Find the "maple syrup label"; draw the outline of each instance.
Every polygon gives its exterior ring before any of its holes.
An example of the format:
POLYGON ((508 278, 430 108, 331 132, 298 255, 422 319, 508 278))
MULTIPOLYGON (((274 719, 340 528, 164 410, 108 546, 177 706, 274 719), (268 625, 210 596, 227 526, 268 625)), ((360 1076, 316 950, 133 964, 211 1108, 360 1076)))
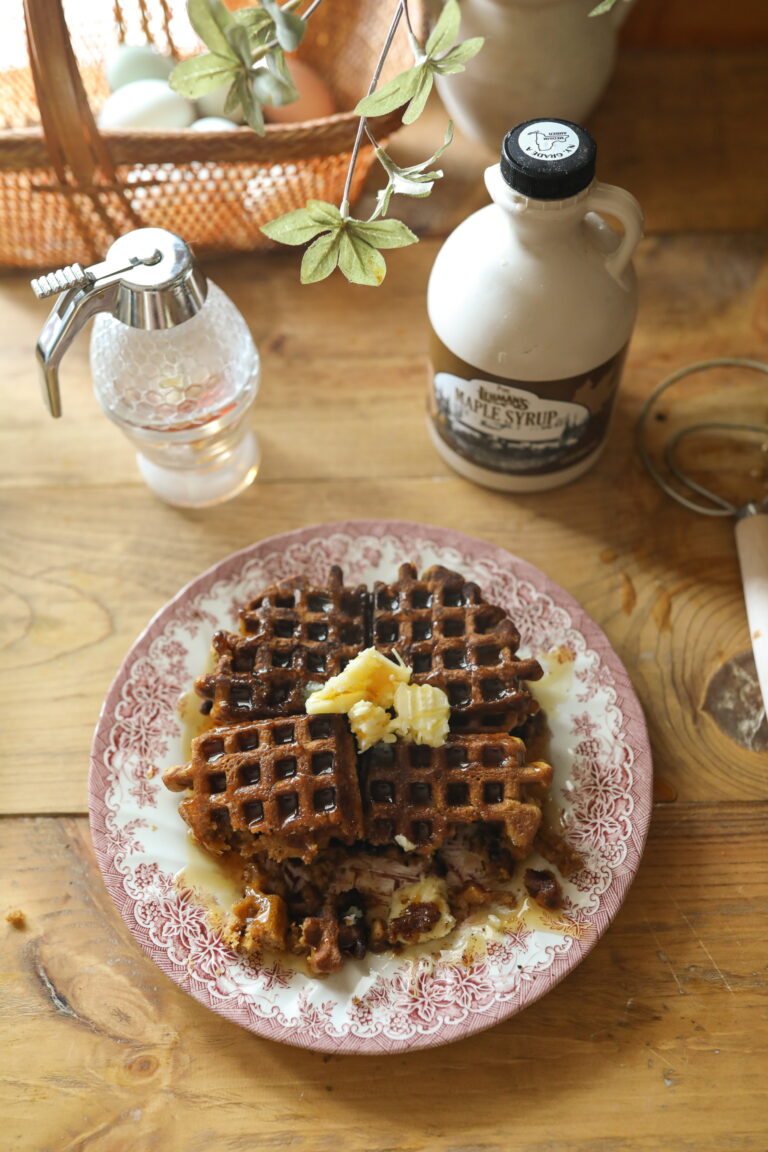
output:
POLYGON ((626 352, 626 346, 609 359, 588 372, 562 379, 545 381, 521 381, 488 373, 471 365, 454 355, 432 332, 432 382, 430 392, 430 414, 438 434, 452 450, 479 467, 514 475, 530 476, 562 471, 580 462, 598 448, 606 434, 626 352))

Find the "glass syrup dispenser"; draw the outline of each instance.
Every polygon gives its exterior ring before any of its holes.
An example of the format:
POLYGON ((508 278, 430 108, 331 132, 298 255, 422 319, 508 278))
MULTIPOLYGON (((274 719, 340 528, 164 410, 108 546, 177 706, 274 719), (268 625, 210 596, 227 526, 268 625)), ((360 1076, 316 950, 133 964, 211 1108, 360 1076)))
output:
POLYGON ((85 268, 77 263, 31 282, 39 299, 61 293, 44 326, 37 347, 45 400, 51 416, 60 417, 59 364, 73 338, 89 318, 95 317, 90 348, 90 359, 95 395, 102 409, 136 446, 139 470, 151 490, 171 504, 196 508, 217 503, 238 494, 254 480, 259 466, 259 449, 248 418, 259 385, 259 356, 244 318, 225 294, 202 273, 188 245, 177 235, 161 228, 142 228, 125 234, 111 245, 104 261, 85 268))

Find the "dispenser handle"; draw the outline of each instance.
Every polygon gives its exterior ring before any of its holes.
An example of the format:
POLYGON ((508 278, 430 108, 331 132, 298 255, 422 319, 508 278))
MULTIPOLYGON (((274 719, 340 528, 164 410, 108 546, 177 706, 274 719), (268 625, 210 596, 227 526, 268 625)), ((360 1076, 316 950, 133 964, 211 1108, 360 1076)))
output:
POLYGON ((615 216, 623 226, 624 234, 616 249, 608 255, 605 262, 607 270, 622 287, 629 287, 623 279, 623 275, 639 242, 643 236, 643 213, 638 201, 628 192, 620 187, 600 182, 596 182, 585 200, 585 210, 615 216))
POLYGON ((100 311, 115 312, 122 278, 127 274, 136 274, 141 265, 152 267, 160 263, 162 255, 154 241, 159 230, 146 229, 129 234, 113 244, 105 260, 85 268, 77 263, 32 280, 30 286, 39 300, 61 292, 45 323, 36 346, 45 403, 52 417, 60 417, 62 412, 59 382, 59 365, 67 348, 88 319, 100 311), (128 236, 143 236, 150 242, 144 255, 127 255, 121 251, 128 236))
POLYGON ((117 281, 112 285, 108 285, 95 290, 91 287, 73 288, 61 295, 52 309, 44 325, 36 346, 36 355, 38 360, 44 400, 51 416, 58 418, 62 413, 59 380, 59 365, 67 348, 88 319, 98 312, 112 310, 117 281))

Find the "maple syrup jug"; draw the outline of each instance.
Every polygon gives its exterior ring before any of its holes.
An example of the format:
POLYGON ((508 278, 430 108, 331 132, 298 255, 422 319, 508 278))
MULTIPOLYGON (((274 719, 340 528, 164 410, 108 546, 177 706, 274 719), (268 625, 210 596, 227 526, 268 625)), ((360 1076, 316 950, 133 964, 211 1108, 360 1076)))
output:
POLYGON ((504 137, 500 163, 487 169, 485 178, 493 203, 470 216, 449 235, 435 261, 428 286, 428 312, 431 328, 430 432, 437 450, 452 468, 479 484, 510 492, 537 492, 576 480, 596 462, 605 443, 612 409, 636 313, 636 281, 631 259, 642 234, 642 212, 635 198, 625 190, 595 181, 596 142, 582 127, 564 120, 535 120, 519 125, 504 137), (620 237, 601 216, 617 217, 624 230, 620 237))

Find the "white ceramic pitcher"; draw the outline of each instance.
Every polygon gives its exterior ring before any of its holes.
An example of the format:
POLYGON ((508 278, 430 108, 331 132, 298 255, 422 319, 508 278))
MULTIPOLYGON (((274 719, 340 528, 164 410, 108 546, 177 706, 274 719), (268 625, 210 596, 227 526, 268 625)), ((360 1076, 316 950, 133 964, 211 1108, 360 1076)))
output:
POLYGON ((438 90, 449 115, 463 132, 495 151, 510 124, 543 116, 582 122, 597 103, 610 78, 615 63, 617 32, 633 3, 622 0, 607 14, 592 18, 588 15, 598 0, 461 0, 461 37, 484 36, 486 41, 481 54, 461 73, 437 78, 438 90))

